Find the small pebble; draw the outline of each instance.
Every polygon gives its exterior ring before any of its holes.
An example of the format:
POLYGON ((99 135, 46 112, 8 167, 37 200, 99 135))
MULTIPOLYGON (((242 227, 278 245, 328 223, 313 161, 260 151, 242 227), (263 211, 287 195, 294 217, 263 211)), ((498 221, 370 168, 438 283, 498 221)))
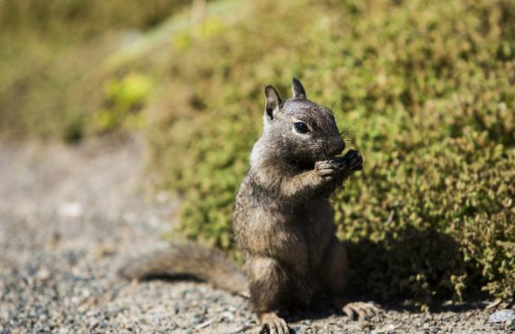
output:
POLYGON ((515 320, 515 310, 505 309, 504 310, 500 310, 495 312, 489 316, 488 321, 490 323, 500 323, 515 320))

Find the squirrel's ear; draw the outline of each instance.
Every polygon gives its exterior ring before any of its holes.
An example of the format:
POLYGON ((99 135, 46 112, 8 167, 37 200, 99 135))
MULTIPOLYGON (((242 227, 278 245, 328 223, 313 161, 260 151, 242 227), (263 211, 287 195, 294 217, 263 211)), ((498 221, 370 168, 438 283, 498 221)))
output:
POLYGON ((282 104, 282 101, 279 95, 273 86, 269 85, 268 84, 265 88, 266 103, 265 108, 266 117, 270 120, 273 120, 275 116, 275 111, 279 109, 282 104))
POLYGON ((307 97, 306 93, 302 84, 297 78, 292 78, 292 90, 293 98, 304 99, 308 98, 307 97))

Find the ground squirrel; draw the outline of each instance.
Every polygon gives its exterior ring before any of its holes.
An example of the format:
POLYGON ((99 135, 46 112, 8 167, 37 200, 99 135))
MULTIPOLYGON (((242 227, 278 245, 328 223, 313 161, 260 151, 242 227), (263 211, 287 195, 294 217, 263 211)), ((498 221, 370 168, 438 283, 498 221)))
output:
POLYGON ((321 292, 330 296, 333 304, 350 316, 357 315, 362 317, 374 314, 377 310, 373 305, 364 303, 344 304, 342 297, 348 275, 347 258, 344 246, 336 237, 333 213, 329 197, 354 172, 363 168, 363 159, 357 151, 351 150, 343 157, 337 157, 346 147, 337 127, 332 111, 307 99, 306 93, 300 81, 294 78, 292 84, 293 97, 283 101, 272 86, 265 86, 266 97, 262 136, 255 144, 251 152, 250 169, 241 185, 236 198, 233 220, 233 226, 236 242, 245 262, 243 270, 229 260, 220 252, 190 243, 172 244, 169 248, 130 262, 120 271, 122 276, 133 279, 139 279, 150 276, 188 274, 210 282, 220 288, 249 297, 261 323, 261 332, 284 334, 290 332, 287 323, 280 317, 279 312, 296 309, 307 305, 315 293, 321 292))

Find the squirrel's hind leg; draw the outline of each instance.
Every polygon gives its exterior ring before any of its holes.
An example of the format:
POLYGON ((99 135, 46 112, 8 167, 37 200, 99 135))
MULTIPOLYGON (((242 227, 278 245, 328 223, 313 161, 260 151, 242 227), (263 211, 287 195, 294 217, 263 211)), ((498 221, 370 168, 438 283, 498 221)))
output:
POLYGON ((246 264, 250 286, 251 301, 259 318, 261 325, 258 333, 281 334, 287 334, 291 332, 285 320, 278 316, 277 312, 284 309, 286 302, 285 297, 289 295, 288 290, 291 286, 290 280, 287 274, 284 270, 274 259, 265 257, 256 257, 247 259, 246 264))

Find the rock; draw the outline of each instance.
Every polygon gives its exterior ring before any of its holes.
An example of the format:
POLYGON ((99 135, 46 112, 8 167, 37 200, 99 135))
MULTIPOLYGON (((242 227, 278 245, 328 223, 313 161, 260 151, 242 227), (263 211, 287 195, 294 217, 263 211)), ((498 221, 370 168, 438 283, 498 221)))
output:
POLYGON ((372 330, 372 332, 370 333, 376 334, 389 333, 395 331, 396 327, 394 324, 388 324, 378 329, 372 330))
POLYGON ((61 216, 71 218, 75 218, 80 217, 83 213, 83 208, 81 204, 82 203, 74 202, 63 202, 63 203, 58 204, 57 211, 61 216))
POLYGON ((489 316, 488 321, 490 323, 500 323, 515 320, 515 310, 505 309, 504 310, 500 310, 495 312, 489 316))

